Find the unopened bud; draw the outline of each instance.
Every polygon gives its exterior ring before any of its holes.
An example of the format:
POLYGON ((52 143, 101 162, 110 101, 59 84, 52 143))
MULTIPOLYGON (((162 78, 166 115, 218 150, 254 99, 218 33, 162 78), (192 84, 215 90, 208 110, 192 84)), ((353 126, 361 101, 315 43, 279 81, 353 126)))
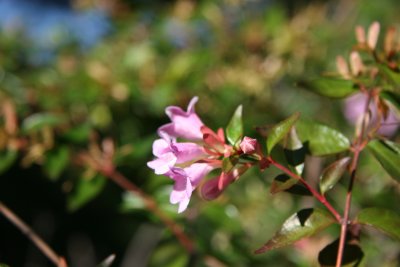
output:
POLYGON ((380 29, 380 25, 378 22, 373 22, 369 28, 368 33, 368 45, 370 49, 374 50, 376 46, 379 34, 380 29))
POLYGON ((255 152, 256 151, 257 141, 258 140, 245 136, 240 144, 240 147, 243 152, 243 153, 247 154, 251 154, 255 152))

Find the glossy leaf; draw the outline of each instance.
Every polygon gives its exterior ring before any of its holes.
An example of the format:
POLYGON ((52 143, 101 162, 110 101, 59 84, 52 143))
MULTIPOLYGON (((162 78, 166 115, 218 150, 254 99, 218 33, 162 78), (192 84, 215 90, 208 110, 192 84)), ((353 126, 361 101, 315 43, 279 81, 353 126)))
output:
POLYGON ((317 156, 321 156, 339 153, 345 151, 350 148, 350 143, 348 139, 340 132, 325 125, 315 122, 306 120, 302 120, 297 122, 296 126, 299 136, 303 143, 308 143, 308 150, 311 155, 317 156))
POLYGON ((1 152, 0 153, 0 174, 3 173, 9 169, 16 160, 18 156, 18 151, 16 150, 11 149, 1 152))
POLYGON ((97 175, 90 179, 84 178, 79 178, 74 187, 73 191, 68 195, 67 203, 69 211, 75 211, 83 206, 96 197, 101 191, 104 187, 106 183, 106 178, 100 175, 97 175))
POLYGON ((277 143, 278 143, 287 135, 294 124, 298 119, 300 115, 301 114, 297 112, 285 120, 279 123, 272 128, 269 132, 266 143, 267 143, 267 151, 269 155, 273 148, 277 143))
POLYGON ((393 142, 386 140, 371 140, 367 146, 374 156, 380 163, 387 172, 393 178, 400 182, 400 146, 393 142))
POLYGON ((66 146, 62 146, 57 148, 56 148, 46 154, 46 160, 44 166, 45 169, 49 177, 50 178, 54 180, 55 179, 59 178, 59 177, 64 169, 65 169, 69 162, 69 157, 70 155, 69 150, 66 146))
POLYGON ((400 215, 397 213, 392 211, 379 208, 368 208, 360 211, 356 217, 355 221, 358 223, 370 226, 380 230, 392 237, 400 240, 400 215))
POLYGON ((236 110, 231 119, 226 129, 227 138, 230 144, 234 145, 242 138, 243 134, 242 112, 242 105, 240 105, 236 110))
POLYGON ((323 195, 324 194, 332 188, 340 179, 344 174, 348 165, 349 165, 351 159, 350 157, 346 157, 341 159, 334 162, 324 169, 321 176, 320 177, 320 181, 319 183, 320 191, 323 195))
POLYGON ((281 174, 276 177, 272 183, 270 188, 270 192, 271 194, 275 194, 284 191, 292 194, 304 196, 310 196, 311 194, 304 185, 300 183, 297 179, 290 177, 285 174, 281 174))
POLYGON ((289 165, 293 166, 297 174, 301 175, 302 172, 304 168, 304 165, 305 157, 307 153, 307 147, 303 145, 300 139, 297 134, 295 127, 292 127, 289 134, 288 134, 285 145, 284 152, 285 157, 289 165))
POLYGON ((289 176, 285 174, 281 174, 276 177, 275 178, 271 185, 270 190, 271 193, 274 194, 285 190, 291 187, 297 183, 298 181, 297 179, 289 177, 289 176))
POLYGON ((307 80, 301 81, 297 84, 302 87, 313 92, 323 96, 334 98, 343 98, 348 96, 358 91, 357 87, 356 87, 352 81, 335 78, 330 78, 323 77, 307 80))
POLYGON ((36 131, 48 126, 56 126, 65 122, 65 117, 64 117, 60 115, 49 113, 36 113, 26 118, 22 123, 22 129, 23 131, 28 132, 36 131))
POLYGON ((395 92, 387 91, 383 91, 380 93, 380 97, 381 97, 389 102, 395 107, 399 110, 400 110, 400 95, 395 92))
POLYGON ((304 209, 294 214, 286 220, 279 231, 263 246, 254 252, 258 254, 266 252, 267 251, 289 245, 305 237, 307 237, 317 233, 334 223, 334 218, 327 212, 323 210, 310 208, 308 209, 304 209))
MULTIPOLYGON (((342 267, 354 267, 359 266, 361 261, 364 256, 364 254, 361 248, 357 243, 355 239, 351 240, 348 237, 345 243, 342 261, 342 267)), ((339 238, 333 242, 329 244, 323 249, 320 252, 318 256, 318 261, 322 267, 335 267, 336 265, 338 248, 339 246, 339 238)), ((350 233, 346 234, 350 236, 350 233)))

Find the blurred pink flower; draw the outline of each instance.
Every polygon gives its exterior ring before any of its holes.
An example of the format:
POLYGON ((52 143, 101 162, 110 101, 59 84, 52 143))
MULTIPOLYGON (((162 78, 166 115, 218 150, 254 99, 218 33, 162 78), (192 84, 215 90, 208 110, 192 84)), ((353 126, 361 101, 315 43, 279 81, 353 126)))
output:
MULTIPOLYGON (((346 99, 344 103, 344 114, 346 119, 352 124, 357 124, 359 121, 363 113, 365 108, 365 104, 367 100, 367 95, 360 93, 358 93, 346 99)), ((378 133, 387 136, 392 136, 397 130, 399 126, 400 121, 400 117, 397 115, 393 109, 390 109, 387 119, 383 123, 383 125, 379 128, 378 133)), ((371 123, 374 123, 377 119, 377 110, 375 105, 372 102, 369 107, 371 114, 371 123)))

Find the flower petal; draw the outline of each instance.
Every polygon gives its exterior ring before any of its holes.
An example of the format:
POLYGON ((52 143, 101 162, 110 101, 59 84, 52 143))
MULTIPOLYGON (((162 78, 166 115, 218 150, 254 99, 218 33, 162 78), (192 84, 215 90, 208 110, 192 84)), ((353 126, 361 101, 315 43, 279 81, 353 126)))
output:
POLYGON ((193 187, 197 187, 201 180, 210 172, 217 167, 210 165, 212 164, 204 163, 195 163, 190 166, 184 169, 191 182, 193 186, 193 187))
POLYGON ((162 174, 166 174, 175 164, 177 159, 175 155, 173 153, 169 152, 170 153, 167 153, 158 158, 148 162, 147 165, 149 168, 154 169, 155 173, 159 175, 162 174))

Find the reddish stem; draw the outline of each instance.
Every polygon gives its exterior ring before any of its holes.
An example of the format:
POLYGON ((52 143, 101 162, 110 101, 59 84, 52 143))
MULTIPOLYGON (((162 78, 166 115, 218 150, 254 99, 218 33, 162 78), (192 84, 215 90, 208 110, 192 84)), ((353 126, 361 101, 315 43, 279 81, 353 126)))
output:
POLYGON ((2 214, 13 224, 36 245, 37 248, 52 262, 58 267, 67 267, 67 264, 64 258, 58 255, 54 251, 46 242, 42 239, 23 221, 4 204, 0 200, 0 213, 2 214))
POLYGON ((290 176, 296 179, 302 183, 313 196, 331 212, 339 223, 343 220, 342 219, 340 215, 336 210, 327 200, 324 196, 320 194, 313 188, 300 176, 291 171, 287 168, 275 161, 271 158, 269 156, 268 160, 270 163, 290 176))
POLYGON ((343 219, 341 223, 341 230, 338 250, 337 254, 336 267, 341 267, 345 244, 346 237, 349 221, 349 217, 351 205, 352 195, 352 191, 356 177, 356 172, 360 154, 365 145, 364 137, 367 125, 367 118, 369 109, 369 105, 373 94, 373 90, 367 91, 367 100, 365 104, 360 133, 356 138, 355 142, 353 145, 353 151, 354 155, 350 167, 350 174, 351 174, 347 192, 344 211, 343 219))

